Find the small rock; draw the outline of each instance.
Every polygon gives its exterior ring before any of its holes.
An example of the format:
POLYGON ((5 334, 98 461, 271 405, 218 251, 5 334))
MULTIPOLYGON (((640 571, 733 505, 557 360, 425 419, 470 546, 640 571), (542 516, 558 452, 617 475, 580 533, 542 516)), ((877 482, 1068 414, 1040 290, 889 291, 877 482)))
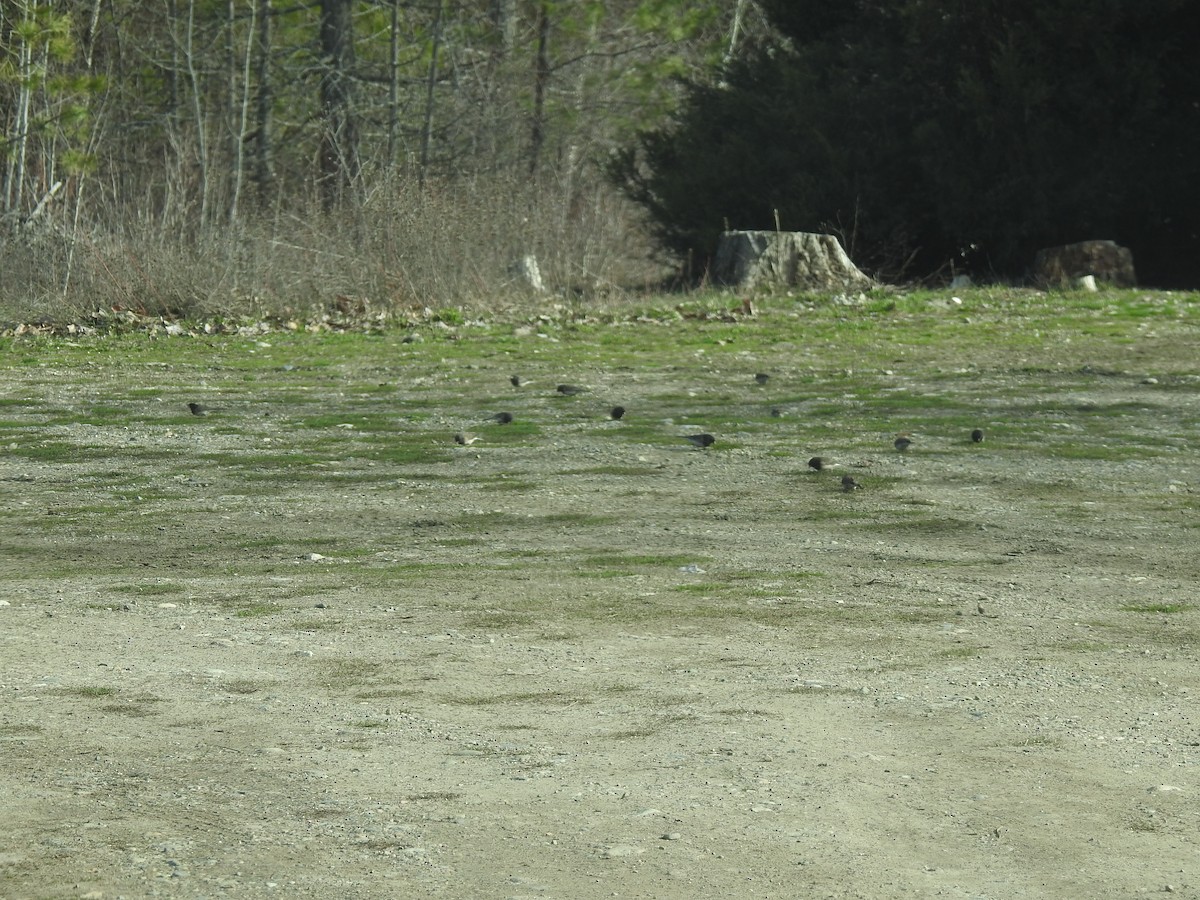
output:
POLYGON ((669 841, 676 841, 681 839, 682 835, 678 832, 670 832, 662 835, 662 840, 669 841))

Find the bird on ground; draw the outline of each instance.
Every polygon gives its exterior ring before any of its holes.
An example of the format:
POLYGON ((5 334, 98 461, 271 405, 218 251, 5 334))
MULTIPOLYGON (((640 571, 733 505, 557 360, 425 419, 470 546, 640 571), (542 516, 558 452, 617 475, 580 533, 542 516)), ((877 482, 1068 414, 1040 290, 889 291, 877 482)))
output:
POLYGON ((782 409, 778 407, 771 407, 770 411, 770 415, 777 418, 779 417, 783 417, 784 413, 782 409))
POLYGON ((479 439, 473 434, 464 432, 460 432, 455 434, 453 438, 456 444, 463 446, 469 446, 479 439))
POLYGON ((623 406, 617 405, 610 410, 610 417, 614 420, 618 420, 622 419, 626 411, 623 406))
POLYGON ((186 405, 193 416, 203 416, 210 412, 209 406, 208 407, 196 402, 190 402, 186 405))
POLYGON ((984 433, 982 429, 976 428, 971 433, 971 438, 972 442, 977 443, 981 443, 984 439, 984 433))
POLYGON ((493 420, 500 424, 509 424, 514 421, 512 414, 508 412, 500 412, 492 416, 493 420))
POLYGON ((766 385, 770 378, 769 374, 760 372, 755 374, 754 379, 756 384, 761 385, 766 385))
POLYGON ((849 493, 860 488, 861 486, 853 477, 847 474, 842 477, 841 484, 843 492, 849 493))
POLYGON ((514 374, 509 377, 509 380, 511 385, 515 388, 519 388, 525 383, 521 376, 514 374))
POLYGON ((913 442, 911 438, 906 435, 902 434, 896 437, 893 443, 896 450, 903 452, 907 451, 913 442))
POLYGON ((809 468, 819 472, 824 468, 825 463, 822 457, 818 456, 814 456, 808 460, 807 464, 809 468))
POLYGON ((698 434, 685 436, 685 439, 692 443, 696 448, 704 449, 715 443, 715 437, 707 433, 702 433, 698 434))
POLYGON ((572 396, 586 391, 586 388, 569 384, 559 384, 556 388, 557 392, 566 396, 572 396))

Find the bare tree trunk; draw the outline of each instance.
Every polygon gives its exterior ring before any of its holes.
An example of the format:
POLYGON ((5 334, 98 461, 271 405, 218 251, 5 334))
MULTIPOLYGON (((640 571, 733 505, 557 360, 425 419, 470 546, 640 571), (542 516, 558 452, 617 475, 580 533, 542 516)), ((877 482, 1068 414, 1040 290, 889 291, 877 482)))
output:
POLYGON ((320 102, 325 123, 320 152, 320 184, 323 204, 327 212, 339 205, 359 175, 360 168, 356 125, 353 112, 350 73, 354 60, 353 25, 351 14, 351 0, 321 0, 320 45, 324 69, 320 83, 320 102))
POLYGON ((207 226, 209 200, 208 153, 206 127, 201 104, 202 86, 196 66, 193 43, 195 26, 195 0, 189 0, 188 18, 184 49, 185 59, 191 86, 195 124, 200 183, 199 187, 201 207, 198 225, 201 231, 207 226))
POLYGON ((729 44, 726 52, 724 56, 724 61, 727 65, 736 54, 741 32, 742 22, 745 10, 745 6, 746 0, 737 0, 734 14, 730 29, 729 44))
POLYGON ((258 0, 258 36, 255 48, 256 89, 253 179, 259 205, 265 207, 269 202, 273 183, 271 115, 272 96, 270 74, 270 56, 272 36, 272 13, 271 0, 258 0))
MULTIPOLYGON (((242 62, 240 111, 234 136, 233 157, 233 181, 229 212, 229 220, 231 224, 236 223, 238 216, 241 191, 245 180, 245 151, 249 126, 251 106, 251 69, 255 43, 257 39, 257 21, 258 5, 256 0, 250 0, 251 18, 247 30, 245 54, 242 62)), ((231 83, 231 88, 237 85, 231 83)))
POLYGON ((515 43, 517 23, 517 0, 491 0, 488 14, 497 40, 492 54, 497 60, 507 57, 511 52, 515 43))
MULTIPOLYGON (((24 195, 24 186, 29 138, 30 108, 34 89, 33 68, 33 49, 31 39, 19 35, 15 29, 12 33, 12 40, 18 43, 16 56, 17 94, 11 129, 7 137, 8 149, 8 165, 5 172, 4 213, 19 214, 24 195)), ((36 1, 21 9, 18 14, 24 20, 31 18, 36 8, 36 1)))
POLYGON ((434 24, 430 67, 428 73, 425 113, 422 131, 419 183, 424 184, 428 164, 432 133, 433 113, 439 51, 441 42, 441 30, 444 3, 438 0, 434 24))
POLYGON ((550 29, 550 14, 548 4, 543 3, 539 5, 538 20, 538 40, 535 61, 533 113, 532 117, 529 171, 531 175, 536 173, 540 163, 540 158, 545 139, 545 95, 550 76, 550 68, 548 56, 548 45, 550 29))
MULTIPOLYGON (((172 128, 177 128, 180 102, 179 74, 182 70, 181 62, 179 56, 179 42, 171 39, 171 65, 166 74, 168 98, 167 118, 172 128)), ((177 0, 168 0, 167 7, 167 20, 172 30, 179 19, 177 0)))
POLYGON ((233 166, 232 177, 234 184, 230 186, 222 185, 225 189, 222 193, 227 195, 228 202, 225 212, 227 220, 232 221, 236 213, 233 207, 236 203, 236 186, 242 176, 239 167, 241 161, 239 144, 240 128, 238 124, 239 92, 239 62, 237 56, 236 23, 237 19, 236 0, 226 0, 225 47, 225 83, 222 128, 224 135, 224 151, 219 170, 224 170, 226 164, 233 166))
POLYGON ((399 54, 399 14, 400 0, 393 0, 391 8, 389 34, 389 70, 388 93, 387 148, 387 165, 390 169, 395 166, 397 161, 399 113, 398 105, 400 69, 399 54))

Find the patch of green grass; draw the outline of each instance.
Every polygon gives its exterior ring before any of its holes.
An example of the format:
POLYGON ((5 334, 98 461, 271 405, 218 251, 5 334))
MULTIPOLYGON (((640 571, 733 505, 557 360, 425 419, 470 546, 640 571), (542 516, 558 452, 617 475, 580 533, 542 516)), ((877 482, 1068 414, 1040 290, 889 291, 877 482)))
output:
POLYGON ((574 526, 579 528, 604 525, 617 521, 615 517, 603 516, 584 513, 566 512, 524 516, 500 511, 493 511, 483 513, 469 514, 456 518, 453 523, 457 527, 466 530, 517 529, 529 529, 536 530, 548 527, 574 526))
POLYGON ((1126 612, 1171 614, 1183 612, 1191 608, 1191 605, 1184 603, 1152 603, 1148 604, 1133 604, 1123 605, 1120 609, 1126 612))
POLYGON ((345 627, 344 621, 340 619, 308 619, 295 621, 290 627, 298 631, 313 632, 331 630, 339 630, 345 627))
POLYGON ((230 693, 242 695, 248 695, 257 693, 274 682, 244 678, 242 679, 233 679, 221 682, 220 686, 222 690, 230 693))
POLYGON ((1044 445, 1045 453, 1052 458, 1094 461, 1120 461, 1140 460, 1163 455, 1162 449, 1125 443, 1113 444, 1115 445, 1091 444, 1056 444, 1044 445))
POLYGON ((284 608, 278 604, 266 602, 255 602, 247 605, 236 608, 233 614, 239 618, 255 618, 269 616, 278 614, 284 611, 284 608))
POLYGON ((537 491, 541 486, 537 481, 503 478, 495 478, 487 481, 481 485, 481 489, 491 492, 518 493, 537 491))
POLYGON ((720 592, 729 589, 731 585, 713 582, 699 582, 695 583, 680 584, 672 586, 671 590, 682 593, 707 594, 720 592))
POLYGON ((380 661, 353 658, 317 659, 313 664, 319 674, 319 681, 328 688, 345 688, 374 681, 385 669, 384 664, 380 661))
POLYGON ((187 589, 184 585, 174 582, 144 582, 112 586, 111 590, 116 593, 122 593, 142 597, 167 596, 182 593, 187 589))
POLYGON ((147 706, 134 702, 127 703, 115 703, 105 705, 99 708, 104 712, 122 715, 133 718, 146 717, 156 715, 158 711, 147 706))
POLYGON ((631 740, 654 737, 668 730, 675 731, 682 723, 693 723, 697 720, 694 715, 680 713, 657 716, 642 725, 609 733, 604 736, 611 740, 631 740))
POLYGON ((677 569, 682 566, 711 562, 708 556, 693 554, 677 554, 613 553, 609 551, 599 551, 585 556, 581 559, 580 564, 591 567, 606 568, 666 568, 677 569))
POLYGON ((561 705, 568 704, 573 705, 591 702, 584 698, 559 691, 523 691, 469 696, 465 695, 454 695, 443 697, 443 702, 453 705, 475 707, 482 707, 518 703, 528 703, 561 705))
POLYGON ((111 696, 117 694, 118 690, 112 687, 98 686, 79 686, 77 687, 59 687, 50 689, 48 693, 64 696, 71 696, 83 698, 98 698, 111 696))
POLYGON ((38 462, 49 463, 77 463, 109 458, 117 454, 117 450, 113 448, 76 444, 59 441, 44 441, 37 444, 18 444, 6 448, 6 454, 38 462))
POLYGON ((539 624, 536 618, 529 613, 507 610, 495 610, 470 615, 465 620, 465 624, 469 627, 481 629, 495 629, 524 628, 539 624))

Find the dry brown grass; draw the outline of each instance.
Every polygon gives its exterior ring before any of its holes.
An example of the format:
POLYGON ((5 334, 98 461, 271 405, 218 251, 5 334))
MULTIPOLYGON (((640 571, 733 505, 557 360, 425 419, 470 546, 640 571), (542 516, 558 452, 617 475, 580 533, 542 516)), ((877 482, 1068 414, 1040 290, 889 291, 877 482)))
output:
POLYGON ((7 275, 0 316, 11 321, 71 321, 101 308, 178 318, 248 315, 300 316, 338 304, 378 311, 452 307, 481 311, 565 299, 604 299, 652 285, 664 274, 663 266, 652 262, 637 210, 601 183, 576 188, 548 178, 534 185, 524 178, 495 174, 419 184, 410 179, 379 179, 357 208, 327 215, 315 204, 277 210, 203 231, 166 233, 161 223, 130 214, 74 231, 58 226, 0 244, 0 267, 7 275), (547 291, 540 296, 511 269, 526 254, 536 256, 547 291))

